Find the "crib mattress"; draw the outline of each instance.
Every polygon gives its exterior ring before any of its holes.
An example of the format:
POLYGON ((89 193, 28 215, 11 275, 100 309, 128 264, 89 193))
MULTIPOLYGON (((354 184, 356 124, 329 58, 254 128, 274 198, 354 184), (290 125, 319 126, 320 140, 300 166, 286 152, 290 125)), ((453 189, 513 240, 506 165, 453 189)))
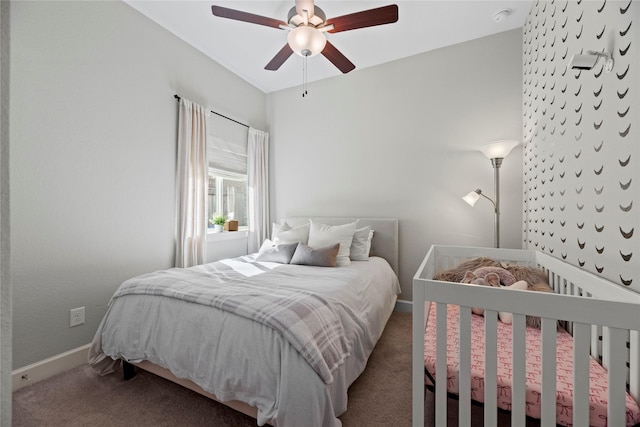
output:
MULTIPOLYGON (((566 330, 559 328, 557 335, 556 368, 556 388, 557 398, 556 421, 558 425, 572 426, 572 418, 573 338, 566 330)), ((541 414, 541 331, 527 326, 526 337, 527 346, 526 379, 526 415, 539 420, 541 414)), ((511 410, 512 335, 511 325, 498 321, 498 336, 497 397, 498 407, 507 410, 511 410)), ((471 322, 472 335, 471 374, 471 398, 478 402, 484 402, 484 317, 473 314, 471 322)), ((590 426, 607 426, 607 371, 591 357, 590 362, 590 426)), ((447 317, 447 389, 449 393, 458 394, 459 351, 459 306, 448 304, 447 317)), ((425 367, 428 373, 426 377, 427 384, 431 383, 429 376, 435 380, 436 352, 436 312, 434 303, 429 312, 425 337, 424 355, 425 367)), ((631 426, 640 423, 640 408, 627 392, 626 397, 626 425, 631 426)))

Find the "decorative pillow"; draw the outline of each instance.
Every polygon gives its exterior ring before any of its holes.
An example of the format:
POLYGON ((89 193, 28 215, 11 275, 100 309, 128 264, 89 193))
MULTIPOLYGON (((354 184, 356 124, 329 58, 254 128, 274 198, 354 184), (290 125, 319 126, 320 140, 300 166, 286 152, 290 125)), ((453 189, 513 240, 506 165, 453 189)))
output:
POLYGON ((334 244, 335 245, 314 249, 302 242, 297 245, 297 247, 289 264, 307 265, 325 267, 335 267, 340 246, 339 242, 334 244))
POLYGON ((369 259, 370 251, 371 247, 371 243, 374 231, 368 226, 358 229, 356 229, 353 238, 350 250, 350 259, 353 261, 365 261, 369 259))
POLYGON ((288 264, 290 261, 298 245, 298 242, 277 245, 270 240, 266 239, 260 249, 255 261, 268 262, 272 262, 284 264, 288 264))
POLYGON ((310 220, 310 228, 309 232, 308 245, 313 248, 319 248, 327 246, 337 242, 341 245, 337 256, 337 266, 343 266, 350 265, 350 250, 354 234, 356 229, 357 221, 352 223, 334 226, 317 223, 310 220))
POLYGON ((302 242, 307 243, 309 237, 310 223, 304 224, 296 227, 290 228, 286 223, 282 225, 276 230, 273 230, 274 232, 272 236, 272 239, 275 244, 292 243, 302 242))

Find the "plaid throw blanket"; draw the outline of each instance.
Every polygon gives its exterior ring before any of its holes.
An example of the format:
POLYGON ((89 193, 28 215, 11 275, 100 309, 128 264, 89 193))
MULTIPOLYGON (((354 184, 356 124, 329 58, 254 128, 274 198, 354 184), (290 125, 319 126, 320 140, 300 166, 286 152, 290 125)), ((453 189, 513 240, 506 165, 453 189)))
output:
POLYGON ((350 355, 350 347, 339 315, 335 310, 324 298, 304 290, 279 287, 270 280, 271 272, 264 269, 258 264, 235 261, 236 265, 223 264, 219 262, 186 269, 179 268, 164 270, 138 276, 124 282, 114 295, 112 301, 126 295, 153 295, 179 299, 189 302, 214 307, 259 322, 280 332, 300 354, 304 357, 326 384, 333 382, 332 372, 350 355))

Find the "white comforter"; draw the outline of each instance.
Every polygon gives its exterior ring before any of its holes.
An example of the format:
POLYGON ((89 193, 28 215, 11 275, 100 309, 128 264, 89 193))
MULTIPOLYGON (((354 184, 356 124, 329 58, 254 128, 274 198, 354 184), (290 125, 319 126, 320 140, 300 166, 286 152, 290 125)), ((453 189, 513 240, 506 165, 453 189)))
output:
POLYGON ((260 281, 279 288, 311 291, 330 303, 331 309, 350 321, 343 323, 345 336, 349 346, 349 356, 332 371, 333 381, 327 384, 282 334, 276 330, 245 317, 197 303, 155 295, 127 294, 114 299, 95 336, 90 353, 90 364, 101 374, 113 372, 122 358, 131 362, 146 360, 166 368, 179 378, 189 379, 215 395, 221 401, 240 400, 258 408, 258 424, 270 423, 275 426, 340 426, 338 416, 347 409, 347 388, 360 374, 392 311, 400 289, 397 278, 386 261, 372 256, 369 261, 354 262, 348 267, 328 268, 256 262, 251 255, 188 269, 205 274, 232 269, 231 275, 249 283, 260 281))

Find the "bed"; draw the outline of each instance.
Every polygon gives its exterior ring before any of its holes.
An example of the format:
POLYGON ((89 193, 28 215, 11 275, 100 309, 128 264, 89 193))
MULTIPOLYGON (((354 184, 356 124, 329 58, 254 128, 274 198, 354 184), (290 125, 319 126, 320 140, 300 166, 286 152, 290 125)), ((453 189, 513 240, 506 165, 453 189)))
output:
MULTIPOLYGON (((255 418, 258 425, 289 426, 309 425, 340 426, 338 416, 347 410, 347 389, 361 373, 394 308, 400 289, 397 276, 398 222, 396 218, 324 218, 290 217, 281 219, 280 223, 296 230, 310 222, 332 228, 339 228, 356 221, 359 229, 368 227, 374 231, 370 244, 370 258, 334 268, 280 263, 260 256, 263 252, 184 269, 170 269, 139 276, 123 283, 116 292, 94 338, 89 355, 90 365, 101 374, 116 372, 124 360, 125 375, 130 375, 131 365, 147 370, 198 392, 255 418)), ((284 240, 278 250, 286 247, 284 240)))
POLYGON ((640 422, 640 295, 538 251, 460 247, 434 245, 430 249, 413 279, 413 425, 424 425, 425 389, 435 393, 434 412, 436 426, 447 425, 448 399, 458 399, 458 425, 471 425, 471 404, 483 405, 484 426, 496 426, 499 411, 510 415, 512 425, 525 425, 529 419, 536 419, 543 426, 569 425, 582 426, 637 426, 640 422), (440 273, 478 257, 486 257, 513 265, 528 266, 544 270, 553 291, 549 293, 502 289, 433 279, 440 273), (541 325, 538 329, 527 326, 527 315, 541 317, 541 325), (505 324, 497 318, 500 312, 513 313, 512 324, 505 324), (473 314, 472 309, 484 308, 484 317, 473 314))

